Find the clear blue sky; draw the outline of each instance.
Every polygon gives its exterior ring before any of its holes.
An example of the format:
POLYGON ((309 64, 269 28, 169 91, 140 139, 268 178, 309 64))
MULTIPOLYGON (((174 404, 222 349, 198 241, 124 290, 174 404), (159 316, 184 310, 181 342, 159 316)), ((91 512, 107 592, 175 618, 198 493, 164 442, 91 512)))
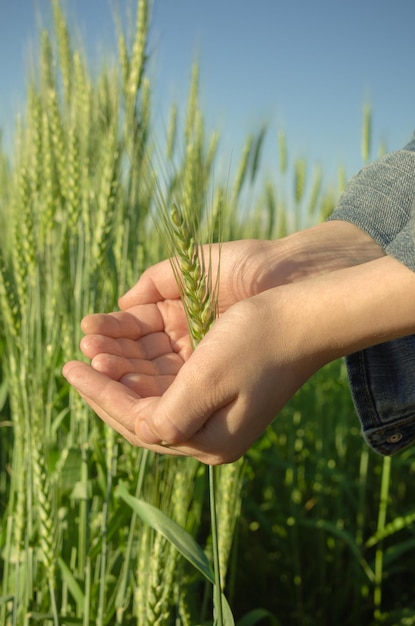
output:
MULTIPOLYGON (((373 107, 373 157, 381 140, 385 140, 388 150, 399 149, 409 140, 415 128, 415 43, 414 38, 415 0, 190 0, 154 0, 151 34, 151 69, 155 82, 155 111, 160 121, 167 116, 168 105, 174 101, 180 102, 186 98, 192 61, 197 53, 200 62, 202 104, 210 126, 219 128, 223 136, 223 150, 239 155, 244 138, 264 122, 269 122, 268 154, 275 150, 277 129, 285 130, 291 156, 304 156, 311 162, 320 162, 325 172, 335 172, 338 164, 344 164, 349 176, 360 167, 361 114, 364 101, 369 100, 373 107)), ((39 24, 38 15, 48 16, 50 0, 0 0, 0 126, 10 135, 17 112, 23 107, 25 79, 39 24)), ((114 10, 125 14, 136 9, 134 0, 65 0, 71 23, 76 22, 85 41, 90 60, 98 64, 102 51, 115 48, 114 10)))

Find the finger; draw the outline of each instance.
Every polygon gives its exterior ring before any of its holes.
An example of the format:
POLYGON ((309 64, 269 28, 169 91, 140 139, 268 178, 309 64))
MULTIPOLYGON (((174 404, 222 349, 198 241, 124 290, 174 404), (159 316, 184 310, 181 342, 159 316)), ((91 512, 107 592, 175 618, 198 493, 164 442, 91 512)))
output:
POLYGON ((142 359, 153 360, 163 355, 173 353, 169 337, 164 332, 158 332, 150 335, 147 335, 138 340, 134 340, 125 338, 114 339, 110 337, 99 335, 86 335, 81 339, 80 346, 84 355, 88 358, 93 358, 97 355, 103 353, 111 354, 129 359, 142 359))
POLYGON ((120 424, 131 433, 135 432, 134 425, 137 412, 137 403, 140 398, 137 394, 120 383, 95 370, 90 366, 85 363, 74 361, 67 362, 62 371, 63 375, 72 386, 85 398, 90 400, 103 407, 103 410, 111 416, 120 415, 120 424))
POLYGON ((146 448, 154 452, 174 456, 186 456, 186 453, 182 450, 178 450, 174 448, 161 445, 149 445, 141 442, 137 436, 121 425, 119 421, 102 409, 100 405, 96 404, 92 399, 85 396, 82 393, 78 392, 80 395, 87 403, 98 417, 111 428, 118 433, 132 445, 136 447, 146 448))
POLYGON ((167 299, 178 299, 180 296, 178 286, 175 279, 171 264, 169 260, 165 260, 150 267, 144 272, 137 283, 119 299, 119 306, 123 311, 137 304, 142 304, 155 303, 167 299))
POLYGON ((236 400, 212 415, 197 433, 187 441, 170 445, 163 441, 163 447, 171 449, 185 456, 192 456, 204 464, 213 465, 218 465, 230 463, 237 461, 261 435, 263 431, 263 425, 266 420, 256 413, 249 416, 249 421, 245 420, 239 400, 236 400), (257 424, 252 428, 252 424, 257 424))
POLYGON ((126 311, 119 311, 106 314, 97 313, 86 316, 81 323, 81 329, 86 334, 92 334, 103 335, 115 338, 129 338, 134 340, 139 338, 149 332, 155 332, 163 330, 164 324, 159 309, 154 305, 135 306, 134 315, 126 311))
MULTIPOLYGON (((165 260, 152 266, 144 272, 137 283, 119 299, 119 305, 122 310, 126 310, 137 304, 157 303, 163 300, 180 298, 180 292, 174 274, 170 260, 165 260)), ((216 277, 219 265, 220 247, 218 244, 207 244, 202 247, 202 253, 206 261, 206 265, 210 265, 212 273, 216 277)))
MULTIPOLYGON (((161 445, 150 445, 140 440, 135 431, 136 417, 140 410, 139 405, 140 400, 139 396, 126 386, 116 381, 109 379, 86 364, 78 361, 67 362, 62 371, 63 375, 100 418, 134 446, 145 447, 158 452, 177 455, 184 455, 183 451, 177 451, 172 448, 167 449, 161 445)), ((146 399, 141 402, 147 403, 146 399)))
POLYGON ((264 412, 258 411, 248 412, 244 411, 244 401, 239 396, 235 401, 213 414, 200 430, 183 446, 176 446, 176 450, 181 450, 183 454, 196 456, 201 462, 211 465, 217 465, 234 462, 243 456, 246 452, 263 433, 266 427, 272 420, 274 416, 272 412, 264 412))
POLYGON ((143 410, 147 415, 154 410, 154 403, 151 398, 145 407, 138 410, 131 403, 144 402, 134 390, 129 389, 122 383, 109 380, 103 375, 93 370, 88 365, 78 362, 68 362, 63 369, 63 373, 69 383, 73 385, 80 395, 103 421, 121 435, 132 445, 147 448, 155 452, 172 455, 191 456, 206 464, 215 465, 232 461, 239 457, 248 446, 247 440, 231 440, 235 435, 229 426, 234 421, 232 413, 235 408, 231 405, 219 411, 212 417, 212 421, 206 428, 202 428, 191 440, 176 444, 159 441, 152 443, 145 438, 140 437, 140 431, 137 426, 140 422, 140 414, 143 410))
POLYGON ((142 410, 137 425, 137 432, 144 441, 153 444, 163 441, 176 446, 191 439, 204 425, 214 413, 231 404, 237 396, 237 392, 233 384, 233 377, 224 375, 223 364, 220 359, 223 354, 215 341, 206 344, 202 341, 194 352, 184 364, 178 373, 173 384, 166 391, 152 411, 142 410))
POLYGON ((115 380, 119 380, 123 377, 129 374, 134 374, 151 376, 155 377, 163 375, 168 375, 172 376, 176 375, 183 363, 180 357, 174 354, 167 354, 155 359, 154 361, 142 359, 129 359, 112 354, 100 353, 92 358, 91 365, 96 370, 115 380))
POLYGON ((142 398, 151 397, 159 397, 163 395, 173 382, 176 376, 170 375, 151 376, 144 374, 130 373, 123 376, 120 380, 120 382, 128 387, 142 398))
POLYGON ((203 463, 211 465, 217 465, 234 462, 243 456, 250 447, 260 438, 267 427, 275 418, 285 401, 279 404, 271 405, 267 402, 262 403, 248 394, 241 393, 227 405, 212 413, 202 426, 189 440, 174 444, 174 449, 187 456, 193 456, 203 463))

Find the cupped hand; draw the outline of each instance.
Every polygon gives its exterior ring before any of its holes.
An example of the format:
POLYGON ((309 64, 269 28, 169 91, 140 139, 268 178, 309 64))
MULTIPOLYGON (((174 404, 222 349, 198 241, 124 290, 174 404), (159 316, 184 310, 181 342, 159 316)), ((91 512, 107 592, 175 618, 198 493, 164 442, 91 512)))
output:
POLYGON ((288 332, 293 318, 290 310, 281 299, 277 288, 235 304, 219 318, 195 350, 191 351, 184 314, 178 302, 165 308, 154 305, 138 305, 127 312, 90 316, 82 322, 86 334, 81 343, 84 354, 92 359, 91 365, 72 361, 64 367, 64 375, 100 417, 133 444, 172 454, 190 455, 207 464, 230 462, 240 457, 258 437, 296 390, 313 372, 318 365, 305 357, 304 332, 288 332))
MULTIPOLYGON (((87 316, 82 323, 83 337, 80 348, 92 364, 73 361, 64 366, 64 375, 101 418, 133 444, 166 453, 191 455, 206 463, 214 464, 230 461, 243 454, 303 382, 322 364, 306 347, 314 330, 306 327, 311 318, 304 316, 296 327, 295 318, 303 314, 301 303, 290 308, 283 296, 291 290, 274 287, 288 283, 308 283, 308 278, 366 262, 384 254, 370 238, 351 224, 331 221, 276 242, 248 240, 223 244, 220 251, 219 319, 192 354, 186 320, 170 261, 162 262, 145 271, 136 285, 119 300, 120 312, 87 316)), ((212 271, 219 265, 219 245, 210 248, 212 271)))
MULTIPOLYGON (((186 318, 170 262, 166 260, 154 266, 145 272, 135 287, 119 300, 122 311, 105 314, 88 315, 80 325, 85 335, 81 342, 81 350, 90 361, 90 365, 76 361, 68 363, 62 372, 98 415, 135 445, 144 445, 135 432, 136 413, 146 407, 152 399, 161 397, 170 386, 185 361, 189 359, 192 351, 186 318)), ((221 253, 221 310, 226 310, 235 299, 245 296, 245 290, 254 289, 255 275, 261 263, 253 261, 268 244, 248 241, 224 244, 221 253), (246 274, 251 276, 250 287, 247 281, 242 283, 238 280, 232 285, 236 266, 242 270, 241 265, 247 268, 246 274)), ((215 245, 209 250, 213 274, 217 270, 219 258, 219 246, 215 245)), ((147 446, 159 451, 161 446, 147 446)))
POLYGON ((301 328, 296 327, 296 321, 300 316, 293 310, 291 298, 285 299, 285 290, 276 288, 237 303, 219 318, 178 372, 173 384, 160 397, 152 399, 137 416, 136 431, 141 440, 149 444, 162 444, 172 450, 194 456, 204 463, 215 464, 231 462, 239 458, 258 438, 300 386, 323 364, 317 350, 314 355, 312 337, 306 330, 306 325, 301 328))

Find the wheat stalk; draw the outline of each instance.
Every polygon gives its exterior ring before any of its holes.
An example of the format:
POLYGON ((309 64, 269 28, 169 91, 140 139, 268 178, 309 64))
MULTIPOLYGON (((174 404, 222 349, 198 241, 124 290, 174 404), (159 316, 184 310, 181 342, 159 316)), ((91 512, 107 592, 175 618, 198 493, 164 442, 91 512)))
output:
MULTIPOLYGON (((181 297, 186 315, 189 331, 194 349, 212 326, 217 316, 217 299, 218 275, 214 284, 210 259, 207 269, 203 250, 196 240, 197 234, 188 214, 181 212, 177 205, 173 204, 170 213, 170 222, 165 224, 176 254, 172 259, 172 267, 181 293, 181 297)), ((215 468, 209 464, 209 489, 214 569, 215 576, 214 595, 215 625, 222 626, 223 622, 222 591, 216 496, 216 475, 215 468)))
POLYGON ((240 514, 241 502, 241 497, 240 497, 244 472, 244 460, 241 459, 234 463, 225 465, 220 468, 220 477, 218 483, 218 493, 217 497, 218 505, 218 518, 219 554, 222 582, 222 588, 227 571, 227 567, 233 542, 236 523, 240 514))

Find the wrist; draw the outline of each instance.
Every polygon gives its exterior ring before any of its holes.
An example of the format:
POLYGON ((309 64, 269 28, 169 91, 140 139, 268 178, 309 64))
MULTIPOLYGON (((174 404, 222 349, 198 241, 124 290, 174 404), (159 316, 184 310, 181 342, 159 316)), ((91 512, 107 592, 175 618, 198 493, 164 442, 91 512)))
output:
POLYGON ((339 220, 323 223, 305 230, 294 233, 280 240, 267 242, 263 250, 264 259, 261 272, 258 274, 257 287, 258 292, 280 285, 318 276, 330 272, 368 262, 384 256, 384 252, 372 238, 354 224, 339 220))

